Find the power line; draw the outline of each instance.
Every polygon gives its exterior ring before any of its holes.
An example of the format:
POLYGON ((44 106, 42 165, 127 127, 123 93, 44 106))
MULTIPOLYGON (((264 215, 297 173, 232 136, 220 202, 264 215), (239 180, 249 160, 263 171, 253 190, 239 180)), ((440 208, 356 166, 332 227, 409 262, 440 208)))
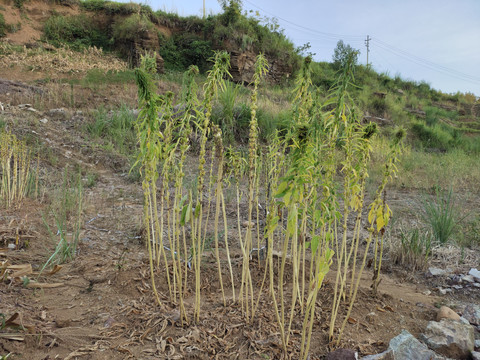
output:
POLYGON ((363 36, 353 35, 345 35, 334 33, 330 33, 317 30, 301 25, 295 23, 283 18, 276 15, 260 7, 248 0, 242 0, 245 2, 265 13, 293 26, 295 26, 299 28, 328 38, 332 38, 337 40, 342 39, 349 40, 356 40, 363 39, 363 36))
POLYGON ((396 56, 401 57, 416 64, 427 68, 450 76, 458 79, 475 83, 475 84, 480 83, 480 78, 475 76, 470 75, 447 67, 433 62, 412 54, 404 50, 395 47, 389 44, 375 38, 373 40, 376 46, 381 49, 390 53, 396 56))
POLYGON ((301 25, 276 15, 271 12, 260 7, 249 0, 243 0, 243 2, 248 4, 261 11, 296 28, 290 30, 302 32, 310 36, 309 40, 313 39, 344 40, 358 44, 360 41, 364 41, 367 48, 367 66, 369 66, 369 55, 371 42, 379 49, 386 51, 396 56, 429 69, 449 76, 461 80, 476 84, 480 83, 480 78, 478 77, 463 73, 412 54, 406 51, 391 45, 376 38, 371 38, 368 34, 366 40, 363 40, 363 36, 355 35, 348 35, 335 33, 331 33, 318 30, 301 25))

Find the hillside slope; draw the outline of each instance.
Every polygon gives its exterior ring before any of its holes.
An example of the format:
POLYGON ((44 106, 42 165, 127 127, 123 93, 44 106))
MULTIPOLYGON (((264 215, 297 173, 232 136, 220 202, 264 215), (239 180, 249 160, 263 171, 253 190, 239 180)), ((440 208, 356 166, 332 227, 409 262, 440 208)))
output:
POLYGON ((164 65, 163 58, 167 69, 182 71, 192 64, 198 65, 201 71, 207 70, 212 51, 222 49, 227 50, 231 55, 231 73, 235 81, 248 83, 251 78, 256 54, 260 51, 265 53, 271 65, 269 79, 274 82, 278 82, 292 74, 298 66, 300 58, 293 45, 282 32, 273 30, 269 24, 261 25, 259 19, 242 15, 239 10, 227 8, 225 13, 203 19, 192 17, 183 18, 159 11, 153 12, 150 7, 133 3, 123 4, 99 0, 77 1, 34 1, 13 2, 5 1, 0 9, 4 19, 4 40, 8 40, 15 44, 26 45, 41 40, 47 41, 55 45, 68 44, 77 49, 87 46, 94 46, 118 53, 133 66, 137 66, 140 55, 147 50, 158 54, 157 65, 162 72, 164 65))
MULTIPOLYGON (((192 64, 197 65, 202 73, 210 67, 208 60, 214 50, 226 50, 230 55, 230 72, 233 82, 247 84, 252 78, 256 53, 265 52, 270 65, 268 79, 270 83, 282 85, 283 91, 274 91, 278 99, 273 101, 267 113, 273 113, 265 135, 285 125, 289 110, 281 105, 288 102, 289 92, 293 85, 291 81, 299 65, 301 56, 275 22, 244 15, 234 1, 224 8, 223 13, 203 19, 196 17, 184 17, 160 11, 154 12, 149 6, 130 3, 124 4, 100 0, 77 0, 59 1, 41 0, 17 1, 2 0, 0 11, 3 17, 3 42, 33 48, 40 47, 53 54, 58 51, 51 45, 59 47, 67 45, 71 49, 84 52, 91 46, 103 49, 107 57, 117 53, 131 67, 135 67, 144 51, 156 54, 159 72, 178 73, 184 71, 192 64)), ((479 152, 480 116, 480 102, 473 94, 446 94, 432 89, 427 83, 413 81, 378 73, 362 66, 356 66, 356 88, 352 88, 353 99, 362 111, 366 121, 373 121, 384 127, 402 126, 410 130, 410 138, 415 147, 442 152, 457 148, 470 152, 479 152)), ((33 80, 43 77, 34 71, 46 67, 41 60, 34 62, 27 50, 15 60, 10 50, 3 48, 5 70, 1 74, 15 73, 22 78, 17 68, 21 67, 25 70, 33 70, 27 78, 33 80)), ((312 82, 319 88, 319 97, 325 97, 335 82, 338 66, 330 63, 314 63, 312 67, 312 82)), ((49 78, 60 78, 77 72, 67 66, 61 75, 54 73, 59 63, 74 61, 75 56, 61 55, 48 60, 52 70, 48 74, 49 78)), ((237 100, 238 105, 248 100, 241 96, 237 100)), ((241 129, 236 129, 235 134, 246 133, 241 129)), ((237 128, 244 125, 236 123, 237 128)), ((101 67, 105 70, 114 69, 101 67)))

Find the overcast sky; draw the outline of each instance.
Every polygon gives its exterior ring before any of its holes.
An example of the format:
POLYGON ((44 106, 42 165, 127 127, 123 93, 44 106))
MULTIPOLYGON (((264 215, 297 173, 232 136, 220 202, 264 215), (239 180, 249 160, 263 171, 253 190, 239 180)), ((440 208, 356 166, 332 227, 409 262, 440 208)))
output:
MULTIPOLYGON (((340 39, 361 51, 360 62, 365 64, 367 52, 364 42, 368 34, 371 39, 369 61, 377 71, 387 73, 393 77, 398 74, 403 78, 418 81, 424 80, 434 88, 447 93, 464 92, 472 92, 480 97, 480 0, 339 0, 335 1, 317 0, 243 0, 243 9, 258 11, 261 16, 276 17, 288 37, 298 46, 310 42, 312 52, 316 53, 315 59, 319 61, 331 61, 334 47, 340 39)), ((203 0, 143 0, 153 8, 176 13, 182 16, 194 15, 203 16, 203 0)), ((207 14, 221 12, 221 8, 217 0, 205 0, 207 14)))

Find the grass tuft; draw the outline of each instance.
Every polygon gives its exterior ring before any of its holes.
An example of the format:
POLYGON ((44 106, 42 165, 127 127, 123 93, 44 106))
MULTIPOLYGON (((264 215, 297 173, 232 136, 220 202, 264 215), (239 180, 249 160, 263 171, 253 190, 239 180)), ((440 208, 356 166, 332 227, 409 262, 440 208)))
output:
POLYGON ((448 242, 455 229, 457 219, 455 202, 452 196, 452 188, 448 192, 443 190, 439 190, 435 187, 435 197, 431 198, 425 198, 423 202, 424 208, 424 212, 423 216, 425 221, 431 226, 435 240, 441 244, 444 244, 448 242))

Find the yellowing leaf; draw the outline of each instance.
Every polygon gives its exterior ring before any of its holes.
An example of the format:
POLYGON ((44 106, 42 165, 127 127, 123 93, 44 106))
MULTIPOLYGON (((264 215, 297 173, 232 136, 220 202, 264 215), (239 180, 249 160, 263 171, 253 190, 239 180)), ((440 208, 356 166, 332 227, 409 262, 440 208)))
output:
POLYGON ((369 223, 371 224, 373 223, 374 211, 374 207, 372 207, 369 213, 368 218, 369 223))
POLYGON ((379 207, 377 210, 377 217, 376 221, 377 225, 377 231, 379 232, 385 225, 385 221, 383 211, 383 207, 379 207))

